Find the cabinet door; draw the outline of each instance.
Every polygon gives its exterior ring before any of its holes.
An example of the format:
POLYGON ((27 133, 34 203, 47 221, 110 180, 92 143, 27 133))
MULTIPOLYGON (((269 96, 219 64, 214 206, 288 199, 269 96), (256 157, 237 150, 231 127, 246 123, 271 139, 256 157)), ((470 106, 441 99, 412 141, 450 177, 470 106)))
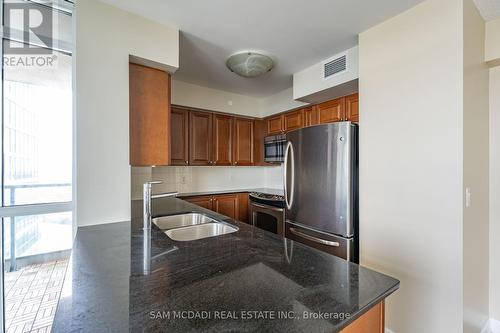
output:
POLYGON ((249 223, 250 219, 249 218, 249 194, 245 192, 243 193, 239 193, 238 196, 238 204, 239 216, 238 220, 247 223, 249 223))
POLYGON ((358 94, 354 94, 352 95, 345 97, 346 115, 347 120, 358 123, 359 121, 359 98, 358 94))
POLYGON ((189 146, 189 165, 210 165, 212 161, 211 157, 212 141, 212 114, 205 112, 190 111, 189 124, 190 131, 189 146))
POLYGON ((235 118, 234 123, 234 165, 242 165, 244 166, 253 165, 253 153, 254 131, 254 121, 250 119, 240 118, 235 118))
POLYGON ((171 124, 170 128, 171 138, 171 165, 188 165, 189 161, 189 149, 188 145, 189 141, 189 113, 187 110, 172 108, 171 113, 171 124))
POLYGON ((385 301, 383 301, 378 304, 374 306, 369 310, 358 318, 344 329, 339 332, 343 333, 357 333, 361 332, 366 333, 384 333, 385 329, 385 301))
POLYGON ((304 109, 304 127, 307 127, 319 124, 318 109, 316 106, 312 106, 304 109))
POLYGON ((210 196, 194 196, 196 197, 192 197, 184 198, 183 200, 207 209, 212 210, 213 210, 213 198, 210 196))
POLYGON ((304 113, 302 109, 299 110, 290 112, 289 112, 284 115, 284 131, 286 132, 304 127, 304 113))
POLYGON ((227 116, 225 115, 213 114, 213 147, 212 151, 213 153, 212 164, 219 165, 232 165, 233 161, 232 147, 233 129, 233 117, 227 116))
POLYGON ((318 110, 319 114, 319 123, 325 123, 336 122, 345 120, 345 99, 343 98, 328 101, 317 105, 318 110))
POLYGON ((168 130, 170 127, 170 75, 163 71, 130 63, 129 68, 129 152, 130 155, 129 164, 135 166, 168 165, 170 158, 170 143, 168 130))
POLYGON ((267 122, 264 120, 255 120, 254 123, 254 164, 259 166, 268 165, 264 160, 264 139, 267 134, 267 122))
POLYGON ((224 195, 217 195, 213 197, 213 210, 221 214, 234 219, 238 220, 239 217, 238 196, 237 194, 228 194, 224 195))
POLYGON ((279 116, 272 117, 267 119, 267 129, 268 135, 274 135, 279 134, 283 132, 283 115, 279 115, 279 116))

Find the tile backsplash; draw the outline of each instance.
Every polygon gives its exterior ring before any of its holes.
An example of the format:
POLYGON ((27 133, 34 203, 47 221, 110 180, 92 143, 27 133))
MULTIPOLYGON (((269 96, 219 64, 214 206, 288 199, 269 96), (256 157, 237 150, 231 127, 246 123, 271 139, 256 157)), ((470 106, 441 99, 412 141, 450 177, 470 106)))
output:
POLYGON ((164 183, 155 186, 153 192, 157 193, 173 191, 178 191, 179 193, 240 189, 265 187, 276 188, 282 188, 282 166, 268 167, 190 167, 180 166, 178 167, 132 167, 131 172, 131 189, 132 199, 138 199, 142 198, 142 187, 143 183, 151 180, 160 180, 164 183))

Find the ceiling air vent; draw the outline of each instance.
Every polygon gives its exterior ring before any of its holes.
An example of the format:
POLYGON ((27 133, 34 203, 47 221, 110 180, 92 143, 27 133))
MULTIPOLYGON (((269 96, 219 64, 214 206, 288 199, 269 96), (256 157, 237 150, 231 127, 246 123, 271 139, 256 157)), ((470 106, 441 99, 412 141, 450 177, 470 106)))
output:
POLYGON ((326 79, 337 74, 344 72, 347 70, 347 55, 345 54, 333 60, 329 61, 324 64, 324 79, 326 79))

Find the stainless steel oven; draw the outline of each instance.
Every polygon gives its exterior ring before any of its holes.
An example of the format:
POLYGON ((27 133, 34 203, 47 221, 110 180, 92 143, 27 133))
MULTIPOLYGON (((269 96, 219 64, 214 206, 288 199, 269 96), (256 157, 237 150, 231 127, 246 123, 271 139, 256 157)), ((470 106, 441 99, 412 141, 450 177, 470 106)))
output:
POLYGON ((265 162, 270 163, 279 163, 283 162, 284 158, 284 149, 286 141, 285 134, 279 135, 269 136, 264 139, 264 158, 265 162))
POLYGON ((258 193, 250 193, 250 210, 251 222, 254 226, 279 235, 284 235, 284 200, 282 196, 273 195, 258 193))

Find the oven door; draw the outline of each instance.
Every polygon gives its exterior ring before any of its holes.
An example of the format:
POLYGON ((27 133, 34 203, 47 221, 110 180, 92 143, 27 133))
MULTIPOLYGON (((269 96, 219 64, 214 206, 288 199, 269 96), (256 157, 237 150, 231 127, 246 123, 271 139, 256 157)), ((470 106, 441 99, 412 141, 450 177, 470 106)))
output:
POLYGON ((284 212, 283 208, 275 207, 262 204, 250 201, 250 210, 251 222, 253 226, 272 232, 279 235, 284 235, 284 212))

